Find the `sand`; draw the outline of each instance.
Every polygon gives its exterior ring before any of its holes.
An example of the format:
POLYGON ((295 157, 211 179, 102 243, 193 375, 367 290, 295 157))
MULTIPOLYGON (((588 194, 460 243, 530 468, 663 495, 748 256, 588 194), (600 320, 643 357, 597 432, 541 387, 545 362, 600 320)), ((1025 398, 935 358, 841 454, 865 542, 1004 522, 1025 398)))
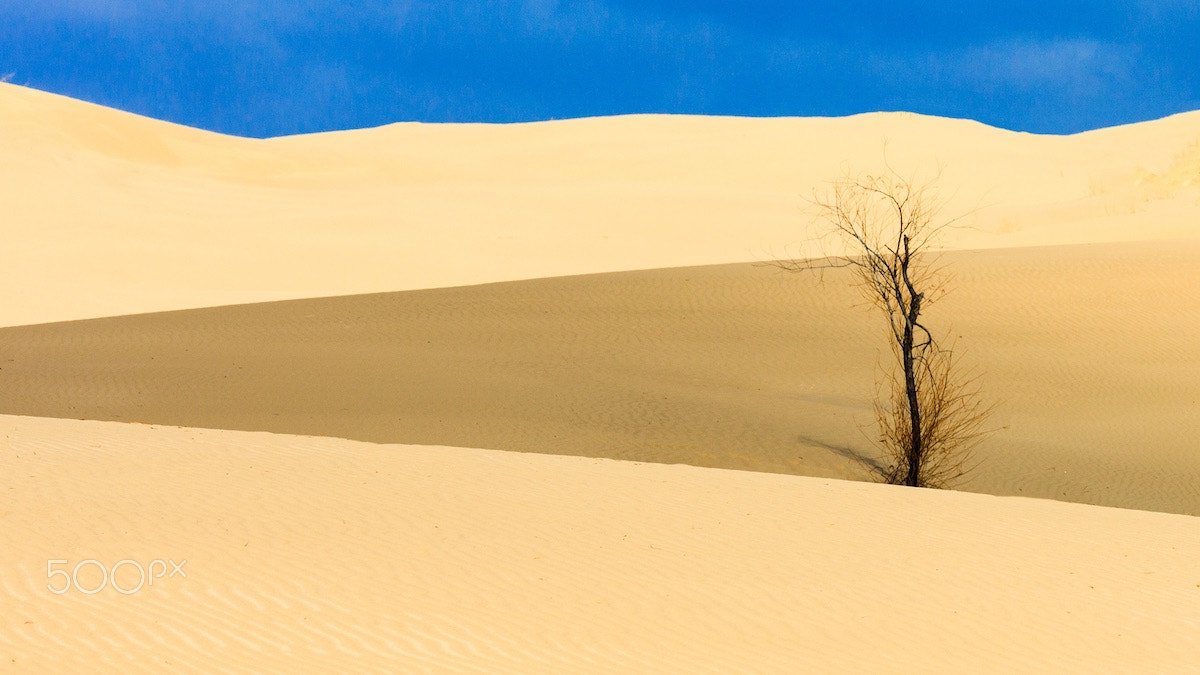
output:
MULTIPOLYGON (((861 460, 880 461, 868 432, 878 361, 888 355, 881 319, 863 304, 844 270, 798 276, 767 266, 740 264, 513 282, 471 287, 280 302, 0 329, 0 410, 10 413, 341 437, 375 442, 437 444, 672 463, 865 480, 871 476, 861 460)), ((954 337, 965 367, 978 369, 983 399, 996 406, 989 436, 976 452, 963 489, 1200 515, 1200 419, 1193 413, 1200 396, 1200 311, 1192 301, 1200 265, 1200 241, 946 253, 941 262, 954 278, 952 292, 932 307, 928 325, 954 337)))
POLYGON ((0 82, 0 179, 6 206, 0 225, 7 246, 0 284, 13 291, 0 311, 2 326, 282 299, 417 289, 566 275, 738 262, 829 253, 814 245, 806 200, 844 172, 880 170, 885 160, 905 174, 928 178, 937 173, 948 216, 969 215, 945 243, 952 248, 991 248, 1200 236, 1200 112, 1067 137, 1014 133, 971 122, 892 112, 839 118, 754 119, 662 116, 631 116, 517 125, 394 125, 376 129, 266 140, 239 139, 183 128, 0 82))
MULTIPOLYGON (((1200 623, 1200 462, 1195 447, 1200 318, 1193 295, 1200 276, 1200 112, 1061 138, 1009 132, 966 121, 889 112, 834 119, 752 119, 636 116, 522 125, 412 125, 259 141, 209 134, 0 83, 0 185, 5 198, 0 363, 0 664, 15 671, 309 671, 565 672, 1185 670, 1195 667, 1200 623), (939 176, 947 213, 968 215, 946 241, 953 292, 930 311, 931 322, 954 334, 997 412, 963 492, 915 490, 855 482, 873 451, 857 426, 868 417, 880 328, 839 274, 789 275, 748 262, 823 252, 805 199, 842 171, 878 169, 884 157, 900 171, 939 176), (128 587, 134 564, 185 560, 186 574, 134 592, 51 593, 47 560, 91 560, 108 567, 129 559, 117 579, 128 587)), ((95 565, 80 572, 83 585, 99 581, 95 565)))
MULTIPOLYGON (((631 672, 1028 670, 1171 670, 1193 665, 1200 614, 1200 518, 770 474, 454 448, 367 444, 333 439, 4 416, 0 466, 8 479, 0 542, 1 651, 7 671, 244 671, 631 672), (173 560, 185 571, 131 595, 48 592, 47 559, 99 562, 173 560)), ((90 563, 79 576, 85 588, 96 588, 100 575, 90 563)), ((133 589, 139 577, 127 563, 117 582, 133 589)))

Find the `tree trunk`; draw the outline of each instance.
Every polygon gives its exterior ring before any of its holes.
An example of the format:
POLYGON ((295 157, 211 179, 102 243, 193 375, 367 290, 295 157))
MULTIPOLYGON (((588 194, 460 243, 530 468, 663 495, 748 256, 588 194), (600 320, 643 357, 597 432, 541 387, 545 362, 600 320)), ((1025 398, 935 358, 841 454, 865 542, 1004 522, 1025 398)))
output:
POLYGON ((901 261, 902 276, 909 293, 909 305, 904 317, 905 325, 901 347, 910 425, 910 446, 908 450, 907 473, 904 484, 908 486, 919 487, 921 483, 921 466, 923 455, 923 444, 920 409, 917 386, 916 359, 914 341, 914 332, 918 322, 924 293, 916 293, 908 274, 908 267, 911 260, 909 248, 909 237, 903 236, 904 255, 901 261))
POLYGON ((903 354, 903 363, 910 424, 911 425, 910 444, 908 451, 907 473, 904 484, 910 486, 916 487, 920 485, 920 476, 922 453, 921 417, 918 399, 915 367, 913 326, 916 320, 907 320, 905 328, 902 348, 903 354))

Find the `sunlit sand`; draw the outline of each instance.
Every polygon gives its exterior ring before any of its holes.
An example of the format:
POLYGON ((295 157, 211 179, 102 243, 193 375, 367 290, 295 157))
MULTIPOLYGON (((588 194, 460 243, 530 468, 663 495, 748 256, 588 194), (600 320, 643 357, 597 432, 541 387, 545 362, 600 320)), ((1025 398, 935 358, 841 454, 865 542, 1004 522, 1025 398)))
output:
POLYGON ((1170 670, 1194 666, 1200 620, 1200 417, 1200 305, 1200 113, 1060 138, 1013 133, 971 122, 889 112, 834 119, 754 119, 639 116, 506 126, 417 124, 262 141, 218 136, 0 83, 5 305, 0 308, 0 608, 0 666, 30 670, 359 670, 561 671, 900 670, 1170 670), (884 158, 899 171, 937 178, 949 214, 967 214, 946 240, 951 293, 931 310, 929 322, 953 334, 997 413, 960 492, 869 485, 866 466, 877 458, 867 434, 882 327, 841 272, 792 275, 754 261, 835 252, 815 236, 808 197, 842 172, 882 168, 884 158), (155 560, 186 561, 185 572, 126 595, 130 572, 155 560), (83 588, 121 560, 134 561, 95 594, 49 589, 84 559, 83 588))

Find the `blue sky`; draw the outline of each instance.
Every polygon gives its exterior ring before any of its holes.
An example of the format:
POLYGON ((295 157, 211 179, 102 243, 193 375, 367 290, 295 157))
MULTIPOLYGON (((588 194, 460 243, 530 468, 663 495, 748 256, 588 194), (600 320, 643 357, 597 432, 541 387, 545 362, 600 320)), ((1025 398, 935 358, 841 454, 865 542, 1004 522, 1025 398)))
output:
POLYGON ((0 0, 0 78, 166 120, 229 133, 260 137, 419 120, 505 122, 644 112, 765 116, 849 114, 877 110, 902 110, 975 119, 1001 127, 1043 133, 1066 133, 1148 119, 1200 108, 1200 0, 934 0, 923 2, 868 0, 785 2, 778 0, 462 0, 0 0))

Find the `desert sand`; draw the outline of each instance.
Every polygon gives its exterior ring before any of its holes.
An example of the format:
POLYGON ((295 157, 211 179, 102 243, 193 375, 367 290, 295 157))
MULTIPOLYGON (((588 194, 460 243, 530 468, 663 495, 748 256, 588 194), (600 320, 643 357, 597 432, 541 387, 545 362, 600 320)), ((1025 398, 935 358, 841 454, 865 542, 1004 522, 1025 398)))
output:
MULTIPOLYGON (((1200 519, 1186 516, 761 473, 428 446, 374 445, 335 439, 6 416, 0 420, 6 441, 0 463, 8 479, 0 552, 3 569, 0 651, 8 668, 30 671, 97 670, 211 672, 215 670, 515 672, 692 672, 846 670, 1166 670, 1194 665, 1200 600, 1200 519), (49 593, 45 559, 102 561, 172 559, 185 572, 138 593, 49 593)), ((90 565, 79 577, 85 588, 96 588, 100 574, 90 565)), ((126 565, 117 583, 136 587, 136 569, 126 565)))
MULTIPOLYGON (((396 293, 275 302, 0 329, 0 409, 6 413, 341 437, 372 442, 434 444, 603 457, 866 480, 879 456, 869 435, 877 360, 887 353, 881 320, 863 301, 844 270, 792 275, 769 266, 742 264, 558 278, 396 293)), ((977 370, 985 399, 997 406, 962 489, 1200 515, 1200 415, 1200 308, 1194 301, 1200 267, 1200 240, 946 253, 941 262, 956 275, 951 293, 932 306, 929 325, 953 331, 964 366, 977 370)))
POLYGON ((269 140, 229 138, 0 83, 0 142, 8 300, 0 310, 0 665, 19 670, 701 671, 760 670, 1187 670, 1200 654, 1200 430, 1195 411, 1200 392, 1200 113, 1064 137, 1019 134, 969 122, 890 112, 833 119, 752 119, 637 116, 504 126, 415 124, 269 140), (754 261, 834 252, 812 227, 808 197, 842 172, 878 169, 890 165, 938 181, 948 214, 967 214, 946 241, 951 294, 934 306, 930 321, 955 337, 997 411, 961 492, 917 490, 861 483, 875 455, 864 433, 882 341, 879 323, 839 272, 797 276, 754 261), (51 593, 47 560, 186 562, 186 573, 135 592, 51 593))
POLYGON ((717 264, 834 253, 813 242, 807 199, 846 171, 882 171, 886 162, 919 179, 941 174, 938 184, 949 216, 967 216, 944 243, 951 248, 989 248, 1195 237, 1200 231, 1195 212, 1200 186, 1200 112, 1066 137, 1009 132, 966 121, 889 112, 840 118, 765 119, 633 116, 502 126, 400 124, 376 129, 265 140, 239 139, 176 126, 0 82, 0 183, 6 191, 2 228, 9 246, 0 281, 14 292, 0 312, 0 325, 16 325, 269 300, 394 291, 590 273, 717 264))

